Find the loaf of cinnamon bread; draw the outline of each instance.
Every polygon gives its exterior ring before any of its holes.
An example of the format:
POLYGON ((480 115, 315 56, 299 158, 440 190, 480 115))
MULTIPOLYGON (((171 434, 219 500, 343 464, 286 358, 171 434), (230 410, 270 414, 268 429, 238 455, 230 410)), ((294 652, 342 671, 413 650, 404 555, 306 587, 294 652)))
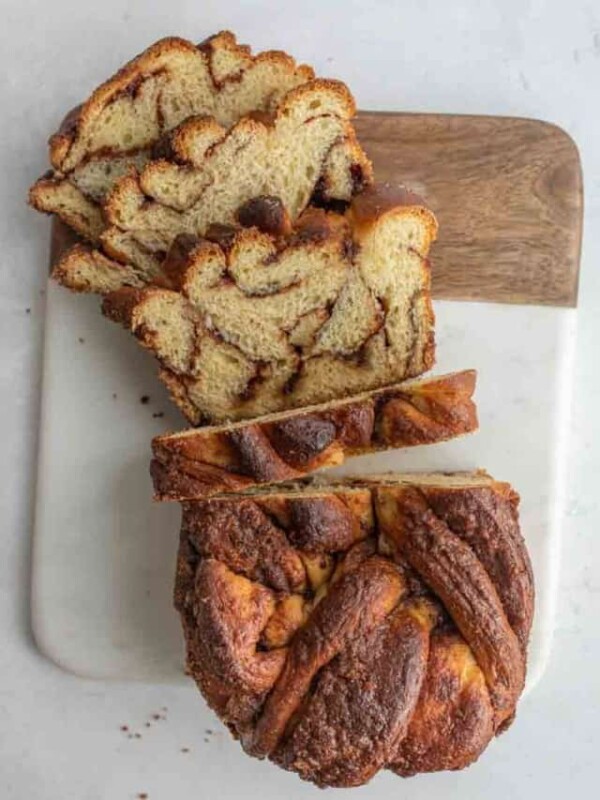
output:
POLYGON ((156 500, 183 500, 207 497, 219 492, 240 490, 302 478, 324 468, 338 466, 350 457, 387 449, 439 443, 477 430, 477 414, 473 396, 477 374, 472 370, 402 384, 307 408, 260 417, 247 422, 205 427, 157 437, 153 441, 153 459, 151 467, 156 500))

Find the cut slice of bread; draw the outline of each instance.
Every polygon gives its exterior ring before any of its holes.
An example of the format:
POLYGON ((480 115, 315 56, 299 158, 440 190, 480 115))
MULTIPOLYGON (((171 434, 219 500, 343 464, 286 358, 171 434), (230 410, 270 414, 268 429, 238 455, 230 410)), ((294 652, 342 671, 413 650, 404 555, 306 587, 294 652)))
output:
POLYGON ((372 178, 372 166, 357 142, 348 118, 354 113, 354 101, 344 85, 336 81, 315 81, 312 68, 298 64, 287 54, 273 50, 255 56, 229 32, 222 32, 197 46, 183 39, 171 38, 158 41, 97 89, 84 104, 71 112, 49 143, 53 170, 41 177, 30 190, 30 204, 40 211, 57 215, 89 243, 63 255, 52 276, 70 289, 81 292, 104 291, 122 281, 124 285, 151 282, 160 271, 160 264, 172 239, 168 230, 131 230, 131 213, 145 191, 155 199, 151 216, 162 216, 156 209, 166 201, 167 227, 173 213, 189 220, 170 226, 175 231, 189 228, 195 211, 181 207, 200 191, 202 198, 194 232, 203 233, 201 222, 208 214, 208 223, 227 221, 244 201, 262 193, 276 194, 286 188, 285 199, 296 215, 311 197, 320 202, 346 201, 372 178), (102 205, 117 183, 121 186, 108 205, 112 223, 107 227, 102 205), (94 278, 95 264, 100 265, 96 289, 94 278), (294 146, 284 151, 294 130, 294 146), (140 170, 144 180, 135 178, 140 170))
POLYGON ((173 37, 160 40, 131 61, 92 93, 90 97, 67 116, 57 133, 50 138, 50 160, 55 172, 42 178, 31 188, 30 201, 38 210, 56 214, 86 238, 96 242, 103 227, 99 203, 117 180, 132 167, 140 168, 149 160, 152 149, 164 135, 190 116, 199 114, 210 115, 221 125, 227 127, 252 111, 273 111, 282 97, 290 90, 313 78, 313 70, 305 65, 297 65, 291 57, 279 51, 269 51, 253 56, 247 46, 238 44, 233 33, 224 31, 197 45, 183 39, 173 37))
MULTIPOLYGON (((151 161, 138 173, 134 171, 119 180, 106 199, 104 210, 108 225, 96 235, 103 257, 109 259, 113 282, 118 282, 124 265, 145 283, 155 277, 167 252, 178 235, 205 235, 214 224, 233 224, 241 208, 261 196, 278 198, 291 222, 295 222, 311 201, 319 205, 346 206, 357 193, 372 184, 372 167, 357 141, 349 120, 354 112, 354 102, 345 85, 335 81, 313 80, 293 89, 284 96, 273 115, 261 114, 247 115, 228 130, 207 116, 190 118, 175 129, 163 144, 163 151, 170 157, 151 161)), ((96 250, 90 246, 88 252, 67 253, 55 269, 54 276, 64 285, 77 291, 90 291, 94 282, 90 267, 96 259, 96 250)), ((99 281, 99 291, 104 291, 105 279, 99 281)))
MULTIPOLYGON (((430 294, 430 273, 426 257, 437 228, 435 218, 417 196, 405 190, 381 186, 368 189, 353 200, 345 216, 310 208, 289 235, 275 236, 253 227, 239 230, 221 227, 211 233, 218 242, 189 236, 177 240, 164 265, 165 278, 176 288, 123 288, 104 297, 103 313, 128 327, 161 362, 163 378, 178 405, 193 424, 240 419, 351 395, 422 374, 434 364, 433 315, 430 294)), ((256 200, 242 209, 240 217, 258 223, 264 228, 287 228, 287 215, 277 202, 265 198, 263 206, 256 200)))
POLYGON ((165 253, 178 234, 204 235, 210 224, 233 224, 239 208, 250 200, 262 195, 278 197, 294 222, 317 191, 321 200, 347 201, 371 179, 370 165, 357 142, 350 120, 355 110, 353 99, 346 87, 337 81, 313 80, 292 90, 282 99, 273 115, 247 116, 227 130, 208 117, 190 118, 170 135, 169 158, 150 162, 140 172, 120 179, 108 197, 105 206, 107 220, 150 251, 165 253), (339 157, 337 148, 343 148, 344 158, 339 157))
POLYGON ((153 442, 154 459, 151 466, 156 500, 181 500, 206 497, 219 492, 245 489, 298 479, 322 468, 338 466, 350 457, 387 449, 437 443, 478 430, 477 414, 473 398, 477 374, 471 370, 418 381, 414 381, 295 411, 273 414, 250 421, 196 429, 157 437, 153 442))

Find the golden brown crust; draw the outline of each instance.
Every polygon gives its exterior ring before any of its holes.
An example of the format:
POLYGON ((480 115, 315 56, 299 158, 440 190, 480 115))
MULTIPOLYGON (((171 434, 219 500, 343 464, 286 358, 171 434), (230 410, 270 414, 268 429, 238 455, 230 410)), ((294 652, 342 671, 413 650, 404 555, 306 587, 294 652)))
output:
POLYGON ((206 428, 158 437, 153 441, 154 460, 152 466, 156 499, 177 500, 205 497, 221 491, 298 478, 321 468, 339 465, 348 457, 383 449, 435 443, 477 430, 476 408, 472 398, 476 380, 475 370, 408 383, 366 394, 358 398, 326 404, 284 415, 272 415, 235 428, 206 428))
POLYGON ((193 586, 185 593, 192 596, 191 603, 184 600, 185 631, 188 650, 192 657, 188 661, 188 668, 215 709, 227 722, 241 725, 252 717, 279 674, 285 659, 285 650, 276 650, 265 652, 256 651, 261 632, 275 608, 275 596, 271 591, 236 574, 219 561, 208 559, 201 562, 195 572, 193 586))
POLYGON ((251 501, 243 499, 233 507, 230 502, 216 500, 209 505, 190 504, 185 508, 183 530, 199 556, 214 558, 225 564, 234 572, 252 580, 265 584, 276 591, 301 592, 305 589, 305 568, 295 549, 290 545, 284 533, 276 526, 259 506, 251 501))
POLYGON ((97 205, 82 195, 77 188, 60 177, 55 175, 50 171, 39 178, 30 188, 28 196, 28 202, 35 210, 48 214, 58 214, 61 220, 81 236, 92 242, 98 242, 102 231, 105 226, 101 210, 97 205))
POLYGON ((410 564, 441 599, 461 633, 472 649, 485 676, 494 708, 496 724, 500 725, 510 718, 523 688, 525 675, 525 662, 518 638, 508 622, 499 596, 487 571, 472 549, 450 530, 446 522, 432 511, 424 494, 415 487, 400 487, 393 490, 387 487, 374 493, 381 533, 391 543, 400 559, 410 564))
POLYGON ((405 186, 386 183, 379 183, 366 189, 355 197, 351 204, 351 211, 358 221, 363 222, 377 218, 399 206, 410 206, 427 208, 427 204, 422 197, 405 186))
POLYGON ((417 706, 410 721, 407 733, 396 750, 391 768, 400 775, 407 776, 423 772, 460 769, 475 761, 494 735, 493 710, 483 675, 468 646, 458 633, 435 631, 431 637, 427 672, 417 706))
POLYGON ((353 197, 348 210, 348 216, 355 231, 355 236, 359 240, 372 225, 374 221, 379 220, 388 215, 393 216, 411 214, 417 219, 425 223, 425 234, 422 240, 416 240, 411 243, 417 251, 425 255, 431 244, 437 237, 438 227, 436 219, 432 216, 424 199, 414 192, 404 186, 382 183, 371 183, 353 197))
POLYGON ((315 675, 352 642, 360 638, 385 618, 396 605, 402 595, 404 587, 401 575, 389 562, 374 555, 365 560, 354 570, 345 574, 334 584, 325 597, 316 607, 306 624, 300 629, 292 641, 281 673, 263 708, 252 734, 247 736, 243 742, 247 753, 261 757, 269 755, 275 750, 292 716, 304 698, 315 675))
POLYGON ((533 616, 533 574, 527 550, 519 528, 518 515, 519 496, 509 485, 496 483, 494 487, 482 487, 475 492, 463 493, 434 487, 422 490, 427 503, 438 517, 444 520, 449 529, 472 549, 488 574, 498 594, 508 621, 524 649, 528 640, 533 616))
POLYGON ((433 378, 413 384, 408 384, 408 391, 404 394, 401 390, 380 408, 374 428, 374 437, 377 442, 398 442, 405 446, 434 443, 450 438, 449 433, 453 436, 476 430, 478 426, 475 406, 472 399, 476 386, 477 373, 474 369, 433 378))
POLYGON ((429 627, 404 608, 396 608, 381 623, 351 641, 348 647, 321 670, 316 685, 303 705, 302 716, 273 754, 273 761, 320 786, 346 787, 362 785, 394 758, 398 740, 403 739, 419 698, 419 693, 427 666, 429 627), (339 738, 343 730, 341 747, 332 750, 330 743, 339 738))
MULTIPOLYGON (((468 475, 390 476, 384 481, 364 481, 319 488, 283 488, 279 491, 224 496, 185 504, 175 594, 186 637, 189 669, 206 698, 250 754, 268 758, 320 786, 357 786, 368 780, 385 766, 402 775, 464 767, 473 762, 513 714, 521 690, 526 656, 526 635, 520 644, 499 599, 513 580, 523 584, 530 613, 533 606, 533 583, 514 553, 514 541, 519 535, 515 492, 481 472, 468 475), (492 576, 487 573, 488 554, 476 545, 497 532, 496 556, 503 567, 492 576), (490 529, 489 505, 496 511, 490 529), (372 497, 375 517, 370 515, 372 497)), ((522 631, 528 630, 531 619, 515 621, 522 631)))

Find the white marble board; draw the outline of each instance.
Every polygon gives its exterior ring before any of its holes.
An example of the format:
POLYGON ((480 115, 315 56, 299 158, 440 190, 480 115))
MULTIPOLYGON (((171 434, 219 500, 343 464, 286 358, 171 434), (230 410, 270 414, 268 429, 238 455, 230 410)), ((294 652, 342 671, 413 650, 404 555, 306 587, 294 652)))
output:
MULTIPOLYGON (((99 314, 97 298, 75 296, 50 283, 48 287, 32 586, 33 631, 41 652, 66 670, 94 678, 164 682, 184 681, 182 639, 171 599, 179 520, 178 505, 153 503, 148 467, 151 436, 184 425, 157 379, 155 362, 129 335, 99 314)), ((481 429, 477 434, 436 446, 414 448, 355 459, 330 474, 485 467, 496 478, 510 481, 522 495, 521 518, 536 577, 536 613, 530 648, 528 689, 535 684, 543 672, 551 644, 559 556, 560 522, 563 509, 564 464, 576 310, 560 308, 437 301, 437 373, 472 367, 479 369, 477 399, 481 429)))

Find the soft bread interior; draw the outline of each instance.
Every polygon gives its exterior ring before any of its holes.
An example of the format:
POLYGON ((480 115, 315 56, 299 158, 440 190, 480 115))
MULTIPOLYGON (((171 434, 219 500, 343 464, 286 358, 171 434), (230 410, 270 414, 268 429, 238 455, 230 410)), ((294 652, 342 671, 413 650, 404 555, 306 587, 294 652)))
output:
POLYGON ((252 487, 234 492, 225 492, 217 493, 212 496, 215 500, 237 496, 259 496, 263 498, 303 498, 324 497, 352 492, 360 494, 367 488, 379 486, 422 486, 461 490, 477 487, 495 485, 499 483, 483 469, 471 471, 430 473, 426 472, 396 473, 392 472, 349 477, 336 480, 328 479, 322 476, 316 476, 300 481, 282 483, 275 486, 262 486, 252 487))
POLYGON ((309 209, 286 240, 252 228, 233 231, 226 245, 188 237, 189 245, 176 264, 170 254, 168 276, 175 289, 124 290, 104 299, 106 315, 125 324, 160 361, 175 400, 193 423, 248 418, 344 397, 417 376, 433 366, 433 315, 431 306, 429 269, 425 256, 435 232, 435 217, 420 206, 399 204, 367 220, 309 209), (121 312, 133 296, 133 309, 125 315, 121 312))

